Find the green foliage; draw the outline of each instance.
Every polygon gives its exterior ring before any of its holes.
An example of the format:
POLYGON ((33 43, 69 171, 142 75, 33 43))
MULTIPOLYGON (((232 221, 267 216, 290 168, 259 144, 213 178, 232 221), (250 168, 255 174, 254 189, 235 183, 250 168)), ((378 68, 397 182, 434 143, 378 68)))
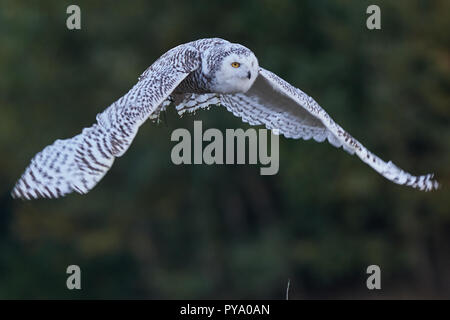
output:
POLYGON ((450 129, 449 1, 377 1, 382 11, 382 30, 370 31, 365 26, 368 1, 291 1, 287 0, 194 2, 177 1, 134 2, 78 1, 82 14, 82 30, 70 32, 65 26, 68 1, 45 1, 35 2, 3 1, 0 6, 0 233, 0 298, 284 298, 287 281, 291 279, 290 298, 339 297, 372 297, 365 286, 367 265, 376 264, 382 266, 382 297, 450 297, 450 168, 450 129), (10 200, 9 191, 34 154, 58 138, 71 137, 94 122, 95 115, 127 91, 142 72, 167 49, 195 39, 216 36, 246 45, 256 53, 261 64, 313 96, 338 122, 374 152, 413 173, 435 171, 444 188, 434 193, 423 193, 388 182, 357 159, 326 144, 280 139, 280 173, 275 176, 260 176, 258 166, 174 166, 170 160, 170 133, 177 127, 192 128, 193 119, 203 119, 203 129, 247 127, 225 110, 217 108, 179 119, 173 110, 167 113, 167 124, 144 124, 132 146, 92 192, 85 196, 71 195, 61 200, 24 202, 10 200), (82 292, 75 292, 65 289, 66 269, 69 264, 79 264, 82 270, 82 292))

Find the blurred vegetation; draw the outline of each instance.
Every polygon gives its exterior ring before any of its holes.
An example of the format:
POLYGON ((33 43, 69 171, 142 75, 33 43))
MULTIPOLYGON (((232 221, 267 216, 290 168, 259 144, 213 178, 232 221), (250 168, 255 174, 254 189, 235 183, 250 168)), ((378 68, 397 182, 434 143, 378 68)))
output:
POLYGON ((445 0, 425 1, 301 1, 275 0, 187 2, 179 1, 135 1, 131 2, 77 1, 82 11, 82 30, 72 32, 66 28, 66 9, 73 1, 1 1, 0 6, 0 283, 0 298, 284 298, 287 281, 291 279, 290 298, 450 298, 450 65, 449 46, 450 2, 445 0), (73 136, 94 122, 95 115, 129 90, 143 70, 167 50, 179 44, 204 37, 219 37, 251 47, 261 64, 311 95, 344 127, 375 153, 413 173, 435 172, 444 188, 435 193, 424 193, 388 182, 356 158, 325 144, 280 138, 280 170, 277 176, 259 176, 259 166, 174 166, 170 160, 170 133, 178 127, 192 128, 194 119, 203 119, 203 129, 247 127, 220 107, 180 119, 173 110, 168 112, 166 125, 144 124, 127 154, 116 161, 112 169, 92 192, 85 196, 71 195, 60 200, 23 202, 10 199, 9 192, 34 154, 56 139, 73 136), (380 264, 382 271, 382 292, 370 292, 365 288, 367 265, 380 264), (76 264, 82 268, 82 291, 68 291, 65 286, 67 265, 76 264), (375 3, 381 7, 382 30, 370 31, 366 28, 366 6, 375 3))

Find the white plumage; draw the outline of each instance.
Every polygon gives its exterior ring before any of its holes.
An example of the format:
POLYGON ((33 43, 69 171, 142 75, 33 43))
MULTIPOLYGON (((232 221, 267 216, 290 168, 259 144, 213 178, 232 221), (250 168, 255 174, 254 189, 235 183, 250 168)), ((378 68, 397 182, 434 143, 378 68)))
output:
POLYGON ((420 176, 414 176, 400 169, 391 162, 385 162, 369 151, 359 142, 338 125, 312 98, 271 72, 259 67, 258 61, 252 51, 242 45, 234 44, 222 39, 213 38, 198 40, 175 47, 163 55, 141 75, 136 85, 126 94, 97 116, 97 122, 73 138, 56 141, 35 156, 12 191, 12 197, 25 199, 61 197, 74 191, 83 194, 92 189, 106 173, 112 165, 115 158, 124 154, 134 138, 141 124, 149 118, 154 119, 158 117, 160 112, 173 102, 179 114, 214 105, 223 105, 229 111, 251 125, 263 125, 270 129, 278 129, 281 134, 288 138, 322 141, 327 140, 336 147, 342 147, 351 154, 355 154, 363 161, 386 178, 398 184, 405 185, 427 191, 438 188, 438 184, 431 174, 420 176))

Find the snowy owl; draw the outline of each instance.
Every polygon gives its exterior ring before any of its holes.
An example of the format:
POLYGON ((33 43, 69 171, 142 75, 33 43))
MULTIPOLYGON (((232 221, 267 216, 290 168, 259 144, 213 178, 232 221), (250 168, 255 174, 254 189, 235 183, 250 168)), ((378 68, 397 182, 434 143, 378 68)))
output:
POLYGON ((259 66, 257 58, 252 51, 241 45, 217 38, 198 40, 177 46, 164 54, 145 71, 131 90, 96 117, 97 122, 70 139, 57 140, 35 156, 13 189, 12 194, 14 198, 28 199, 43 198, 58 198, 74 191, 84 194, 93 188, 112 166, 115 158, 123 155, 131 144, 139 128, 148 118, 157 119, 160 112, 173 102, 179 114, 214 105, 221 105, 245 122, 254 125, 263 125, 269 129, 278 129, 280 134, 288 138, 322 141, 326 140, 336 147, 341 147, 351 154, 355 154, 363 161, 387 179, 401 185, 405 185, 427 191, 438 188, 438 184, 431 174, 420 176, 414 176, 402 170, 391 162, 386 162, 373 154, 335 122, 317 102, 299 89, 294 87, 273 73, 259 66))

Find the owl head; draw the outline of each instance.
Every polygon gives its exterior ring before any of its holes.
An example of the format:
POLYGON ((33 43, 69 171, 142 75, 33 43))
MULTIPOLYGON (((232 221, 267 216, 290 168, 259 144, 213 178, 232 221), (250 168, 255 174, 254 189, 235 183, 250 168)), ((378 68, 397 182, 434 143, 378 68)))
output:
POLYGON ((205 67, 209 77, 212 81, 213 91, 226 94, 233 93, 239 93, 248 91, 258 76, 259 69, 258 60, 252 51, 242 45, 230 43, 222 44, 209 52, 206 58, 206 63, 205 67))

